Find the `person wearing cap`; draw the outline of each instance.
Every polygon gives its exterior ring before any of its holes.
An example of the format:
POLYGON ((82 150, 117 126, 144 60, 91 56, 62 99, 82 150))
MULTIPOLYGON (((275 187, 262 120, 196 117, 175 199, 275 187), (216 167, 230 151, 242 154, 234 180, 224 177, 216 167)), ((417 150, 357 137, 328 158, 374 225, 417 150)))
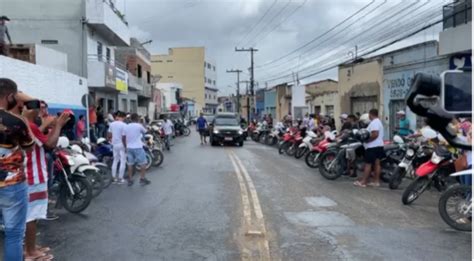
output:
POLYGON ((4 16, 0 16, 0 55, 8 56, 8 47, 6 41, 7 38, 11 46, 12 42, 8 29, 6 25, 6 21, 10 21, 10 19, 8 17, 4 16))
POLYGON ((408 119, 406 117, 405 111, 401 110, 397 112, 397 117, 399 120, 398 126, 396 129, 396 134, 397 134, 403 137, 410 135, 412 132, 410 129, 410 123, 408 119))

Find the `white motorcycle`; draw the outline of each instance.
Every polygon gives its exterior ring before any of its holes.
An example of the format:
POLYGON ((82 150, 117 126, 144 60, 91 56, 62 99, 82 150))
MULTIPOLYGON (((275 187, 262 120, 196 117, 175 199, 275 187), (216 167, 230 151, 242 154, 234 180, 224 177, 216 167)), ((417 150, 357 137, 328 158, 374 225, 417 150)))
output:
POLYGON ((310 130, 308 131, 306 131, 306 135, 302 142, 298 147, 295 153, 295 158, 299 159, 305 155, 310 151, 313 146, 313 145, 317 140, 318 137, 315 132, 314 132, 310 130))
POLYGON ((84 174, 88 178, 92 185, 92 191, 93 197, 98 196, 102 191, 104 186, 104 182, 101 174, 99 169, 91 164, 89 160, 83 155, 82 150, 79 145, 74 145, 70 146, 69 138, 64 137, 60 137, 58 143, 58 147, 64 149, 69 149, 71 153, 71 160, 75 163, 71 167, 71 173, 78 172, 84 174))

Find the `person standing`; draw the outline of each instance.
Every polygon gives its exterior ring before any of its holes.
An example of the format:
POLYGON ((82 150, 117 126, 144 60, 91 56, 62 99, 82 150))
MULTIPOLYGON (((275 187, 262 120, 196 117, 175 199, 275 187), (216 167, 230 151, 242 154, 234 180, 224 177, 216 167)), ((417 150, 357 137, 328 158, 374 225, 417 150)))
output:
POLYGON ((165 142, 167 150, 170 150, 170 142, 173 131, 173 126, 174 126, 171 120, 166 116, 165 115, 163 126, 162 126, 164 134, 165 142))
POLYGON ((11 20, 6 16, 1 16, 0 19, 0 55, 8 56, 8 46, 5 38, 7 38, 11 46, 12 42, 8 29, 6 25, 6 22, 11 20))
POLYGON ((102 138, 106 137, 106 123, 104 115, 104 112, 101 106, 99 106, 96 113, 97 115, 97 126, 96 124, 97 130, 97 138, 102 138))
POLYGON ((149 180, 145 178, 146 153, 143 147, 142 135, 146 133, 146 129, 139 122, 139 117, 137 113, 133 113, 130 118, 131 122, 125 128, 124 132, 125 134, 123 142, 125 149, 127 153, 128 175, 128 186, 132 186, 134 182, 132 176, 135 165, 138 165, 140 170, 140 185, 146 185, 151 184, 149 180))
POLYGON ((89 133, 91 141, 91 142, 95 143, 97 139, 96 128, 97 118, 96 109, 97 108, 93 105, 89 107, 88 115, 89 113, 89 129, 90 133, 89 133))
POLYGON ((406 117, 406 115, 404 111, 402 110, 397 112, 397 117, 399 120, 398 126, 397 129, 397 134, 403 137, 405 137, 413 133, 410 129, 410 122, 406 117))
POLYGON ((25 260, 50 260, 54 258, 52 255, 48 254, 49 248, 36 246, 37 221, 43 219, 44 221, 47 217, 48 199, 48 167, 45 154, 45 149, 51 149, 55 148, 62 128, 69 119, 69 113, 63 113, 53 122, 44 122, 41 126, 37 126, 34 122, 40 113, 39 108, 29 108, 26 105, 26 110, 22 113, 28 122, 35 143, 32 150, 26 153, 26 178, 28 186, 29 198, 26 223, 25 244, 25 260), (54 126, 48 135, 42 134, 52 124, 54 126))
POLYGON ((0 78, 0 200, 0 210, 3 215, 3 221, 5 229, 4 238, 3 260, 14 261, 23 261, 23 249, 22 244, 26 226, 26 218, 28 206, 28 188, 25 182, 24 157, 24 152, 30 150, 34 144, 34 140, 31 136, 27 123, 19 116, 13 114, 9 111, 14 108, 20 99, 16 97, 18 93, 16 82, 6 78, 0 78))
POLYGON ((303 127, 305 127, 309 129, 310 129, 309 126, 309 122, 310 120, 309 115, 307 112, 303 118, 303 127))
POLYGON ((79 119, 76 125, 76 136, 77 140, 81 141, 84 136, 84 135, 86 131, 86 123, 84 117, 84 115, 80 115, 79 118, 79 119))
POLYGON ((381 169, 380 160, 385 156, 384 149, 384 144, 383 140, 384 132, 382 123, 378 117, 378 109, 372 109, 369 113, 370 123, 367 129, 370 134, 368 141, 364 143, 365 151, 364 160, 365 162, 364 173, 362 178, 353 184, 360 187, 365 187, 368 185, 379 187, 380 185, 380 179, 381 169), (373 181, 369 183, 369 179, 373 170, 374 173, 373 181))
POLYGON ((199 117, 196 122, 196 128, 200 135, 201 145, 207 143, 206 136, 208 129, 207 130, 208 124, 206 120, 203 116, 203 113, 201 112, 199 117))
POLYGON ((126 124, 124 123, 125 113, 119 111, 116 115, 116 120, 109 124, 108 135, 108 139, 113 146, 113 153, 112 174, 113 180, 118 184, 123 184, 125 183, 123 178, 124 176, 126 164, 126 153, 125 149, 126 145, 124 142, 126 124), (117 174, 117 169, 119 162, 120 164, 117 174))

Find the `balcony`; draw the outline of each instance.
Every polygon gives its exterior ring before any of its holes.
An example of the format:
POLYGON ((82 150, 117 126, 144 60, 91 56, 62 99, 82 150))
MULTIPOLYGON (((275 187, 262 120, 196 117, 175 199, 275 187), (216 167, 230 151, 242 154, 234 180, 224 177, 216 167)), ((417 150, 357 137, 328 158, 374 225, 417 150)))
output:
POLYGON ((117 46, 130 46, 130 32, 128 27, 128 23, 124 20, 124 15, 119 12, 109 0, 86 0, 86 16, 87 24, 94 29, 95 29, 98 34, 110 41, 111 44, 117 46))
POLYGON ((472 17, 471 19, 472 6, 471 1, 459 1, 443 6, 443 31, 439 35, 439 55, 446 55, 459 53, 470 52, 472 48, 471 40, 472 32, 472 17))
POLYGON ((144 86, 145 84, 145 80, 144 82, 143 78, 138 78, 138 77, 134 75, 129 72, 128 73, 128 84, 130 89, 132 90, 139 91, 143 91, 144 86))
POLYGON ((116 91, 116 77, 117 71, 115 66, 107 62, 96 59, 91 59, 91 57, 88 61, 87 71, 88 69, 88 83, 89 87, 100 88, 104 88, 105 91, 116 91))
POLYGON ((144 98, 148 99, 152 98, 152 85, 148 84, 144 84, 142 90, 138 92, 138 96, 144 98))

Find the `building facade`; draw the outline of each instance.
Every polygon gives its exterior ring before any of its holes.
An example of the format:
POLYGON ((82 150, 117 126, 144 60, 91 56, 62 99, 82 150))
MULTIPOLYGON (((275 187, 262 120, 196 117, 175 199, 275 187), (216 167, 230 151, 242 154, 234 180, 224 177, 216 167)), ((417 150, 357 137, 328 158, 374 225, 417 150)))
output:
POLYGON ((265 89, 258 89, 255 93, 255 107, 256 117, 260 119, 264 116, 265 112, 265 89))
POLYGON ((438 41, 429 41, 390 52, 382 55, 383 59, 383 95, 384 99, 383 104, 383 121, 385 129, 385 139, 391 138, 394 131, 398 123, 395 113, 401 110, 405 111, 406 115, 410 122, 410 128, 414 130, 422 125, 422 117, 417 117, 406 105, 405 98, 414 78, 415 74, 421 72, 430 74, 439 75, 449 67, 449 56, 438 56, 438 41))
POLYGON ((339 107, 340 103, 338 97, 338 82, 331 79, 324 80, 313 82, 305 85, 307 95, 306 99, 306 103, 308 107, 308 112, 317 115, 321 114, 333 117, 336 116, 336 111, 341 111, 339 107))
POLYGON ((203 112, 208 113, 215 113, 217 112, 218 102, 217 98, 218 94, 218 89, 215 88, 205 87, 205 105, 203 109, 203 112))
POLYGON ((156 83, 156 88, 160 90, 161 98, 161 112, 175 111, 174 107, 175 108, 179 107, 181 94, 183 88, 181 84, 177 83, 156 83))
POLYGON ((161 76, 160 82, 166 83, 173 82, 181 84, 183 88, 183 97, 188 98, 195 101, 197 107, 204 109, 206 105, 206 87, 213 89, 217 89, 216 64, 206 56, 205 47, 190 47, 188 48, 170 48, 168 54, 156 55, 152 55, 152 74, 161 76))
POLYGON ((291 90, 292 86, 286 83, 282 84, 280 84, 274 87, 275 88, 276 96, 275 108, 276 112, 274 117, 275 117, 277 121, 282 121, 283 117, 289 114, 291 114, 291 102, 292 94, 291 90))
POLYGON ((264 92, 264 98, 265 114, 271 114, 272 117, 274 122, 276 121, 276 88, 269 88, 271 89, 266 89, 264 92))
POLYGON ((128 82, 126 69, 115 63, 115 46, 128 46, 130 42, 130 34, 128 24, 121 13, 110 0, 69 0, 59 1, 39 0, 35 1, 21 0, 3 0, 2 5, 2 13, 7 14, 14 22, 8 26, 13 39, 18 43, 25 43, 40 44, 67 54, 67 67, 69 72, 88 79, 89 90, 105 111, 117 108, 117 95, 128 90, 127 82, 128 82))

